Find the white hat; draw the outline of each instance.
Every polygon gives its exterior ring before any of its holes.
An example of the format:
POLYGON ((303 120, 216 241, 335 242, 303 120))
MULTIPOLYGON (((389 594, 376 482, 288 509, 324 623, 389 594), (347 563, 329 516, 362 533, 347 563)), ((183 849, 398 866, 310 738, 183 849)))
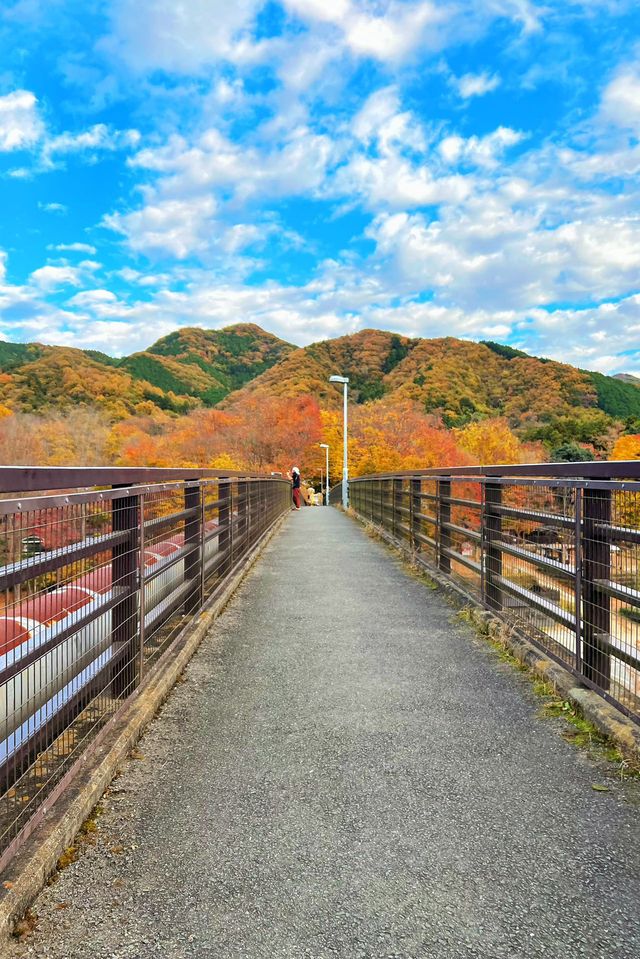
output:
POLYGON ((292 468, 292 472, 294 473, 298 473, 299 475, 300 471, 299 468, 297 466, 293 466, 292 468))

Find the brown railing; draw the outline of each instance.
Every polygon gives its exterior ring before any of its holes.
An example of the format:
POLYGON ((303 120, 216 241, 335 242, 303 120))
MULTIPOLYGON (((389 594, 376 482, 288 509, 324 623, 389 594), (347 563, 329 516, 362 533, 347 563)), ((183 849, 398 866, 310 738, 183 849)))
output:
POLYGON ((174 642, 197 612, 220 592, 254 546, 290 504, 290 484, 285 479, 197 470, 103 469, 28 469, 0 467, 0 868, 8 861, 42 814, 69 781, 77 759, 95 744, 105 727, 139 685, 167 662, 174 642))
POLYGON ((367 476, 350 481, 350 504, 359 518, 381 529, 392 541, 410 548, 419 562, 455 579, 470 596, 492 610, 636 721, 640 722, 640 462, 599 462, 593 463, 490 467, 470 467, 367 476))

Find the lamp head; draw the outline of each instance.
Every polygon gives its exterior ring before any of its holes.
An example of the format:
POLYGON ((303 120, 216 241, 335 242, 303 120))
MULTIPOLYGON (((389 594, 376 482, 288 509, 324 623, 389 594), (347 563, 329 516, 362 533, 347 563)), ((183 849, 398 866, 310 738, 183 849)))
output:
POLYGON ((325 443, 321 443, 318 445, 322 448, 328 449, 329 447, 329 445, 325 443))
POLYGON ((333 375, 329 377, 329 382, 335 383, 348 384, 350 378, 337 375, 333 375))

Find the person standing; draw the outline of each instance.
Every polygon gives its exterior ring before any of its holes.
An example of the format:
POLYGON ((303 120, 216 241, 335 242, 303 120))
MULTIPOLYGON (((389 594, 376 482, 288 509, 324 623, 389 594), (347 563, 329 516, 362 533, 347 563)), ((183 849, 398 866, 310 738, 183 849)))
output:
POLYGON ((293 506, 292 508, 299 510, 301 507, 301 480, 299 468, 297 466, 293 466, 291 472, 292 486, 293 506))

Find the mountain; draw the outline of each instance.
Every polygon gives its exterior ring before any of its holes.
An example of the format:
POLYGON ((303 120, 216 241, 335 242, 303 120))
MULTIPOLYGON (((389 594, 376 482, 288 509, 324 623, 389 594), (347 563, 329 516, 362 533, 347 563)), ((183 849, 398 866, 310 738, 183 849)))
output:
POLYGON ((630 374, 620 373, 622 374, 615 374, 613 378, 619 380, 623 382, 628 383, 640 388, 640 377, 630 374))
POLYGON ((606 449, 621 420, 629 426, 640 418, 640 389, 626 377, 612 377, 539 358, 491 341, 474 342, 452 338, 410 338, 381 330, 367 330, 297 348, 252 324, 237 324, 218 331, 187 327, 167 335, 145 350, 117 360, 100 352, 39 345, 0 342, 0 405, 19 411, 37 412, 81 406, 98 407, 115 420, 164 410, 177 415, 202 406, 240 407, 250 397, 313 395, 325 409, 339 409, 342 390, 328 383, 330 374, 348 375, 351 401, 362 404, 386 397, 391 403, 410 401, 454 428, 484 417, 503 416, 522 438, 543 441, 551 448, 570 441, 606 449))
POLYGON ((183 328, 164 337, 147 350, 118 360, 98 351, 84 351, 70 348, 0 342, 0 385, 2 389, 2 403, 16 410, 35 412, 81 405, 97 406, 118 419, 157 408, 180 414, 200 405, 213 406, 230 393, 273 366, 296 348, 252 324, 238 324, 221 330, 183 328))
POLYGON ((636 387, 617 379, 530 355, 489 341, 478 343, 449 337, 436 339, 412 339, 379 330, 365 330, 354 334, 314 344, 289 354, 275 367, 254 379, 241 390, 230 395, 223 405, 234 406, 242 403, 244 396, 251 394, 294 396, 307 393, 315 395, 323 406, 337 408, 341 401, 341 391, 327 382, 332 373, 349 376, 351 398, 360 403, 385 397, 395 400, 413 400, 429 413, 438 414, 448 426, 459 426, 472 419, 488 416, 505 416, 514 428, 534 439, 539 428, 562 417, 587 417, 596 429, 606 430, 608 418, 621 419, 640 416, 640 395, 636 387))

